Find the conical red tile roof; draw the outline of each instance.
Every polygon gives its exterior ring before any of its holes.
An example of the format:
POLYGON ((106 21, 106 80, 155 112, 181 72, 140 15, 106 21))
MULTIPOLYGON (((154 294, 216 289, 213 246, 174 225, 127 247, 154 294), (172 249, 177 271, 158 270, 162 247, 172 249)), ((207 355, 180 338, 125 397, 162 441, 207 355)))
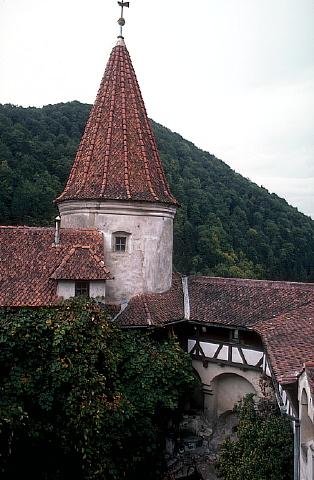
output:
POLYGON ((93 106, 66 186, 62 194, 56 199, 57 203, 66 200, 100 200, 104 199, 117 200, 127 200, 157 202, 176 205, 177 203, 170 191, 159 155, 155 140, 129 54, 123 40, 119 39, 118 43, 112 50, 95 102, 93 106))

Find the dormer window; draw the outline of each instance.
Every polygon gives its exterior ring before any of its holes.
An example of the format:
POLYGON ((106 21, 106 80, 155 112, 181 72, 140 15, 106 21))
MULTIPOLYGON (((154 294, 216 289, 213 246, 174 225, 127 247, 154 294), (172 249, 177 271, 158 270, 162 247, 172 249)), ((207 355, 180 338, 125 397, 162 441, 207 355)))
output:
POLYGON ((112 236, 112 248, 114 252, 120 253, 124 253, 129 251, 129 241, 130 233, 119 231, 118 232, 114 232, 112 236))
POLYGON ((81 296, 90 297, 90 283, 87 281, 76 281, 75 284, 75 295, 76 297, 81 296))
MULTIPOLYGON (((60 264, 52 274, 50 278, 57 281, 57 296, 66 299, 73 297, 98 298, 100 301, 105 298, 106 288, 105 282, 113 278, 104 263, 99 253, 100 249, 96 254, 92 248, 88 246, 76 246, 69 249, 69 253, 65 252, 63 259, 58 257, 60 264)), ((99 241, 99 247, 103 246, 99 241)))

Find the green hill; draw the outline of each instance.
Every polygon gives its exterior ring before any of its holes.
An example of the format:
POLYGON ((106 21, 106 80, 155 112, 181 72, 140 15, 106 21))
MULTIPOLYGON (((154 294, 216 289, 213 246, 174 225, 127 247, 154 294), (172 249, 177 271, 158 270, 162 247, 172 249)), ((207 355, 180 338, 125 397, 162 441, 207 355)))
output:
MULTIPOLYGON (((175 246, 174 259, 177 270, 186 273, 199 273, 207 275, 234 276, 305 281, 314 281, 314 221, 299 212, 282 199, 237 174, 223 162, 212 155, 199 149, 178 135, 153 122, 158 144, 172 191, 182 205, 177 214, 175 225, 175 246)), ((0 224, 46 225, 51 223, 56 213, 52 201, 63 188, 91 105, 72 102, 63 104, 51 105, 40 108, 25 108, 8 105, 0 105, 0 224)))

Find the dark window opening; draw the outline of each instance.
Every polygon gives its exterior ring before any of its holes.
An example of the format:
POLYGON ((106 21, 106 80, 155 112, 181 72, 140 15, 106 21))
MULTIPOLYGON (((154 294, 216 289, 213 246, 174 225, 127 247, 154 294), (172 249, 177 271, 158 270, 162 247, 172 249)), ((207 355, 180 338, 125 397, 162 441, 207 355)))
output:
POLYGON ((125 252, 126 250, 126 246, 127 238, 124 236, 116 236, 115 239, 115 251, 120 252, 125 252))
POLYGON ((75 282, 75 296, 82 296, 89 297, 90 295, 89 282, 87 281, 79 281, 75 282))
POLYGON ((236 342, 239 343, 239 330, 237 329, 233 329, 231 330, 230 331, 230 341, 236 342))

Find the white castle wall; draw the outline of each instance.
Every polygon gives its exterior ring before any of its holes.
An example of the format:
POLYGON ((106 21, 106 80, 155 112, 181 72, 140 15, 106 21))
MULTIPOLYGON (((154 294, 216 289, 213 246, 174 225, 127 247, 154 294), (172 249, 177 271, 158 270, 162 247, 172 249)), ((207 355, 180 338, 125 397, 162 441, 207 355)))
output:
MULTIPOLYGON (((61 297, 65 300, 75 296, 75 282, 71 280, 58 280, 57 289, 57 297, 61 297)), ((106 292, 106 282, 97 280, 98 281, 90 281, 90 297, 93 298, 99 298, 97 299, 105 298, 106 292)))
POLYGON ((95 202, 91 201, 66 201, 59 205, 61 220, 61 226, 65 228, 97 228, 104 234, 105 263, 115 279, 106 281, 106 298, 108 302, 120 303, 128 300, 133 296, 139 293, 148 292, 161 293, 171 288, 172 274, 173 227, 173 220, 175 213, 175 207, 158 204, 110 201, 95 202), (117 231, 127 234, 127 252, 114 252, 113 236, 117 231))
POLYGON ((299 378, 298 391, 300 426, 300 480, 314 480, 314 407, 312 398, 312 394, 305 371, 299 378))
POLYGON ((260 397, 264 397, 260 383, 262 372, 248 369, 244 370, 238 367, 229 365, 222 365, 210 362, 206 368, 200 360, 193 360, 192 365, 197 372, 204 386, 207 393, 204 397, 204 412, 208 419, 213 420, 226 411, 232 411, 233 407, 247 394, 252 393, 260 397))

